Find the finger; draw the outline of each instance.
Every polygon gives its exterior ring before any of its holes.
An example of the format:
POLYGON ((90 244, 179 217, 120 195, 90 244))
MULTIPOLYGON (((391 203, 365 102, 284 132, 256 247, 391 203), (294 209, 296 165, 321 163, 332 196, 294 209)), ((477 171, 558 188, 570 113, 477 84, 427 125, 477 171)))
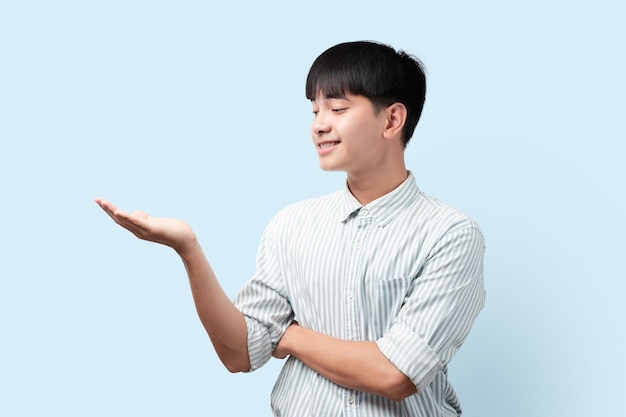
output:
POLYGON ((104 211, 111 217, 115 220, 128 220, 134 216, 117 207, 112 203, 106 200, 101 199, 99 204, 104 211))
POLYGON ((112 214, 117 208, 114 204, 100 197, 98 197, 95 201, 100 207, 108 213, 112 214))
POLYGON ((96 202, 113 220, 117 221, 115 216, 114 213, 117 208, 109 202, 101 198, 97 199, 96 198, 96 202))
POLYGON ((104 199, 100 198, 96 200, 96 201, 105 212, 117 223, 123 227, 124 227, 134 232, 136 231, 130 229, 133 229, 140 226, 143 231, 145 228, 141 221, 141 218, 138 216, 134 216, 118 208, 112 203, 104 199))
POLYGON ((151 226, 149 220, 150 215, 142 211, 137 210, 132 213, 130 213, 118 208, 111 202, 99 197, 96 201, 100 206, 114 222, 131 232, 137 237, 142 239, 151 240, 151 226))

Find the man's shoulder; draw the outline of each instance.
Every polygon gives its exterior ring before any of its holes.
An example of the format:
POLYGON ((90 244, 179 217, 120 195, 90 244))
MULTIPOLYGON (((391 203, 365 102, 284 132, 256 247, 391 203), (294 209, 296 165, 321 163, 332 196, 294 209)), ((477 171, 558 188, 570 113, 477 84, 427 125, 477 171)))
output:
POLYGON ((293 203, 283 208, 279 213, 285 213, 291 215, 297 215, 301 213, 318 212, 321 210, 325 211, 332 210, 340 210, 341 197, 344 191, 336 191, 336 192, 302 200, 293 203))
POLYGON ((343 191, 337 191, 332 193, 320 196, 302 200, 290 204, 279 211, 274 218, 273 222, 280 222, 288 220, 295 220, 303 218, 309 218, 312 216, 318 217, 341 211, 341 200, 343 191))
POLYGON ((418 198, 412 207, 423 221, 431 225, 436 225, 447 230, 462 228, 474 228, 479 229, 478 225, 469 215, 448 203, 420 190, 418 198))

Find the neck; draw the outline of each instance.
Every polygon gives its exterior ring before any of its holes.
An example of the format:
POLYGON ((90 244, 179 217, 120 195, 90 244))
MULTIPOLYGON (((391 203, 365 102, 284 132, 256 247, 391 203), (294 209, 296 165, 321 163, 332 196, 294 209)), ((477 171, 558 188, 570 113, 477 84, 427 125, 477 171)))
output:
POLYGON ((350 190, 353 195, 361 204, 366 205, 375 200, 387 194, 395 189, 407 179, 408 172, 403 164, 391 172, 376 172, 368 174, 348 174, 347 182, 350 190))

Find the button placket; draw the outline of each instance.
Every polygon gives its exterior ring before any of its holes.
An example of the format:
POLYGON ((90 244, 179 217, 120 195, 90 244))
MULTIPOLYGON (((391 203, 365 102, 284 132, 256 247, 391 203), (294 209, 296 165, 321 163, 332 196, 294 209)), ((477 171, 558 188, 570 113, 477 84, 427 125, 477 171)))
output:
POLYGON ((358 301, 358 283, 361 282, 361 277, 363 268, 361 259, 365 240, 369 232, 369 227, 371 223, 371 217, 365 217, 361 215, 363 209, 355 220, 357 223, 349 254, 347 273, 344 289, 345 299, 345 337, 349 340, 360 340, 360 333, 358 324, 359 316, 357 313, 358 301))
POLYGON ((351 390, 346 390, 344 393, 344 416, 349 417, 357 416, 360 414, 358 409, 358 405, 359 401, 358 393, 351 390))
MULTIPOLYGON (((346 275, 344 291, 345 297, 345 337, 349 340, 360 340, 361 336, 359 326, 360 317, 358 313, 360 288, 364 267, 362 259, 364 255, 363 252, 372 223, 372 218, 368 209, 362 208, 359 212, 357 217, 353 219, 356 223, 352 242, 349 243, 350 247, 346 275)), ((346 389, 344 396, 344 416, 349 417, 358 415, 358 393, 346 389)))

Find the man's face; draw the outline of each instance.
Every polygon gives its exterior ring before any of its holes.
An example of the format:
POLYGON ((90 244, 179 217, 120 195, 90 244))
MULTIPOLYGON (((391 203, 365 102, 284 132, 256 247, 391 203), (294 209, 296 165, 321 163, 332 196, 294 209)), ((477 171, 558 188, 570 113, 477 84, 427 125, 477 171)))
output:
POLYGON ((325 170, 342 171, 356 175, 374 172, 384 152, 382 148, 383 142, 383 132, 387 122, 385 111, 377 112, 372 103, 367 97, 353 95, 337 98, 329 98, 319 95, 312 102, 314 117, 311 129, 311 135, 319 157, 321 168, 325 170))

